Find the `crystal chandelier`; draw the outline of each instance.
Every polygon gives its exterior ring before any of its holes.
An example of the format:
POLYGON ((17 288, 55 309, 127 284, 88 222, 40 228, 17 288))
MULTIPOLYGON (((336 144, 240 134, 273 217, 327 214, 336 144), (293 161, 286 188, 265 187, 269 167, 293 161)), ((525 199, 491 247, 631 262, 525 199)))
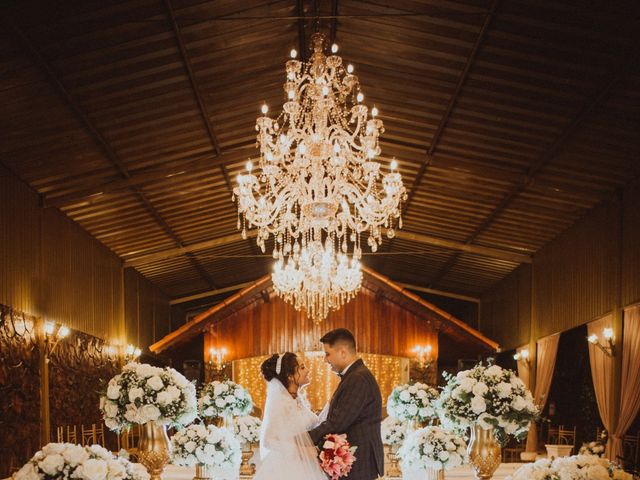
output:
POLYGON ((288 302, 293 304, 297 310, 305 310, 308 316, 316 322, 323 320, 331 310, 337 310, 357 294, 361 286, 362 278, 362 273, 359 262, 353 258, 349 260, 346 254, 334 252, 331 243, 326 244, 326 248, 319 242, 313 242, 309 246, 303 247, 299 255, 293 254, 286 263, 281 259, 276 262, 272 276, 275 291, 288 302))
POLYGON ((311 38, 313 51, 307 64, 298 60, 294 49, 286 66, 287 80, 284 86, 285 100, 282 113, 275 119, 268 116, 268 107, 264 104, 256 123, 257 139, 260 154, 257 169, 250 160, 246 166, 247 172, 238 176, 238 184, 233 193, 238 206, 238 226, 244 239, 250 226, 258 229, 256 242, 264 253, 270 235, 274 238, 273 256, 277 261, 273 275, 274 287, 280 295, 318 320, 325 317, 329 309, 336 309, 355 295, 360 287, 362 275, 358 264, 362 254, 360 237, 365 235, 369 246, 374 253, 382 241, 383 226, 388 237, 393 238, 396 226, 402 229, 401 202, 407 197, 395 159, 391 161, 387 173, 375 159, 380 154, 379 137, 385 130, 375 107, 369 112, 352 65, 344 66, 336 45, 331 46, 331 55, 324 54, 325 36, 316 32, 311 38))

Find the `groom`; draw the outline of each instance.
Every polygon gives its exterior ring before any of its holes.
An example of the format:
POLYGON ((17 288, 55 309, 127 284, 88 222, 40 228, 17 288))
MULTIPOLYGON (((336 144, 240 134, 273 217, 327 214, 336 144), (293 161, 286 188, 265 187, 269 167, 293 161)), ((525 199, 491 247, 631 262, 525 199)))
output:
POLYGON ((358 446, 355 454, 356 460, 346 480, 372 480, 384 475, 384 457, 381 433, 382 400, 379 387, 372 373, 357 356, 355 338, 348 329, 338 328, 327 333, 321 339, 325 353, 325 360, 342 380, 331 399, 326 420, 309 432, 313 442, 321 447, 325 435, 346 433, 347 439, 352 446, 358 446))

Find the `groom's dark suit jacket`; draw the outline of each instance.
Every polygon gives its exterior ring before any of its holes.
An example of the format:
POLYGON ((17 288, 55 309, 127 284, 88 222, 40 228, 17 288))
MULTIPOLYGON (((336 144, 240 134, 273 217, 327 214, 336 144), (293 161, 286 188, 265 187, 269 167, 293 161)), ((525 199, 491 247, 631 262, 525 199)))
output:
POLYGON ((379 387, 374 376, 360 359, 351 365, 343 377, 331 400, 327 419, 317 427, 309 432, 314 443, 321 446, 325 435, 333 433, 339 434, 346 433, 348 440, 352 446, 358 446, 355 454, 356 460, 346 480, 373 480, 384 474, 384 454, 381 433, 382 399, 379 387))

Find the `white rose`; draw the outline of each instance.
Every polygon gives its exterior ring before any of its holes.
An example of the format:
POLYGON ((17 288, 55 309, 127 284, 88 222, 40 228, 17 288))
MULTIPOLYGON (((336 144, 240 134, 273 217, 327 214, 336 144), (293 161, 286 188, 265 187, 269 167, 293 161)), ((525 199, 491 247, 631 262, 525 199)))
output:
POLYGON ((118 421, 112 418, 105 418, 104 420, 105 424, 110 430, 114 430, 118 429, 120 425, 118 421))
POLYGON ((115 403, 110 401, 106 401, 104 407, 104 411, 106 416, 112 418, 117 416, 118 412, 118 405, 115 403))
POLYGON ((223 463, 224 459, 224 454, 220 451, 216 451, 213 455, 213 460, 214 464, 219 465, 220 465, 223 463))
POLYGON ((162 391, 160 392, 159 392, 156 398, 158 404, 162 406, 170 405, 173 401, 171 394, 167 391, 162 391))
POLYGON ((523 410, 526 406, 526 401, 521 396, 517 396, 512 400, 511 405, 514 410, 519 411, 523 410))
POLYGON ((41 480, 37 470, 33 464, 29 462, 22 467, 15 475, 15 480, 41 480))
POLYGON ((114 458, 113 457, 110 451, 103 447, 97 444, 95 444, 88 447, 88 448, 90 452, 99 457, 106 460, 110 459, 114 458))
POLYGON ((56 454, 62 454, 66 447, 66 445, 62 443, 49 443, 42 448, 42 452, 44 456, 56 454))
POLYGON ((130 388, 128 395, 129 400, 130 402, 134 402, 137 398, 142 398, 144 394, 143 388, 135 387, 131 389, 130 388))
POLYGON ((484 399, 482 397, 478 396, 474 396, 471 400, 471 408, 474 413, 479 414, 480 414, 486 411, 486 403, 484 399))
POLYGON ((136 373, 143 378, 147 378, 162 372, 162 369, 146 364, 138 364, 136 367, 136 373))
POLYGON ((400 394, 399 396, 400 400, 405 401, 405 402, 410 400, 411 399, 411 395, 408 390, 403 390, 400 394))
POLYGON ((497 393, 499 398, 505 398, 511 395, 512 389, 512 385, 509 383, 503 382, 499 382, 496 386, 497 393))
POLYGON ((472 391, 474 386, 477 382, 476 380, 470 377, 466 377, 461 380, 459 388, 468 393, 472 391))
POLYGON ((462 463, 462 458, 459 454, 454 452, 455 453, 450 453, 449 461, 448 462, 448 466, 449 468, 453 468, 461 465, 462 463))
POLYGON ((103 480, 106 478, 108 471, 107 463, 103 460, 99 459, 90 459, 81 464, 76 471, 76 475, 86 480, 103 480))
POLYGON ((176 387, 177 386, 171 385, 165 390, 168 392, 170 400, 169 404, 170 403, 179 399, 181 394, 181 390, 176 387))
POLYGON ((220 398, 216 398, 215 402, 214 402, 217 407, 222 408, 226 405, 226 403, 224 399, 219 397, 220 398))
POLYGON ((449 459, 450 455, 448 451, 444 450, 438 454, 438 459, 443 462, 447 461, 449 459))
POLYGON ((108 475, 110 480, 123 479, 127 477, 126 467, 119 461, 115 459, 107 461, 108 475))
POLYGON ((485 370, 485 375, 491 377, 497 377, 502 375, 503 373, 503 369, 497 365, 493 365, 485 370))
POLYGON ((164 386, 164 384, 162 380, 159 376, 155 375, 154 375, 147 380, 147 385, 154 390, 157 391, 161 390, 164 386))
POLYGON ((185 444, 185 450, 190 453, 193 453, 195 450, 197 445, 196 444, 194 441, 190 441, 185 444))
POLYGON ((421 399, 425 399, 423 398, 427 397, 427 392, 425 390, 421 389, 417 391, 417 397, 421 399))
POLYGON ((148 404, 150 405, 144 405, 141 409, 140 415, 148 421, 154 421, 158 419, 161 415, 160 410, 154 405, 148 404))
POLYGON ((116 384, 111 384, 111 381, 107 389, 107 397, 110 399, 115 400, 119 398, 120 396, 120 392, 121 388, 120 385, 116 384))
POLYGON ((38 463, 38 465, 42 471, 49 475, 55 476, 64 466, 64 457, 60 454, 56 453, 51 455, 46 456, 43 460, 38 463))
POLYGON ((488 388, 486 384, 482 382, 477 382, 473 387, 472 391, 475 395, 480 396, 484 396, 485 392, 486 394, 488 390, 488 388))
POLYGON ((412 404, 407 407, 407 411, 409 414, 409 415, 413 417, 417 415, 418 413, 418 409, 416 405, 412 404))
POLYGON ((66 462, 72 466, 76 466, 86 460, 89 456, 86 450, 82 446, 78 445, 69 445, 62 454, 66 462))
POLYGON ((427 453, 432 453, 434 451, 434 447, 433 444, 429 443, 429 444, 424 445, 424 451, 427 453))

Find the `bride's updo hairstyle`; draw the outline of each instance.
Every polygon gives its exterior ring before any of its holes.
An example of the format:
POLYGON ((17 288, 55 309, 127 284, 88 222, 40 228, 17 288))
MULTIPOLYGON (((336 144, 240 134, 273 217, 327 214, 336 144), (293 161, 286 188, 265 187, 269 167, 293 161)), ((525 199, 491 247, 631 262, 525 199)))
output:
POLYGON ((279 354, 274 354, 263 362, 261 366, 261 372, 266 381, 276 378, 283 384, 285 388, 288 388, 290 383, 289 376, 294 375, 296 372, 299 365, 296 354, 290 352, 286 352, 281 359, 281 365, 280 372, 276 373, 279 354))

